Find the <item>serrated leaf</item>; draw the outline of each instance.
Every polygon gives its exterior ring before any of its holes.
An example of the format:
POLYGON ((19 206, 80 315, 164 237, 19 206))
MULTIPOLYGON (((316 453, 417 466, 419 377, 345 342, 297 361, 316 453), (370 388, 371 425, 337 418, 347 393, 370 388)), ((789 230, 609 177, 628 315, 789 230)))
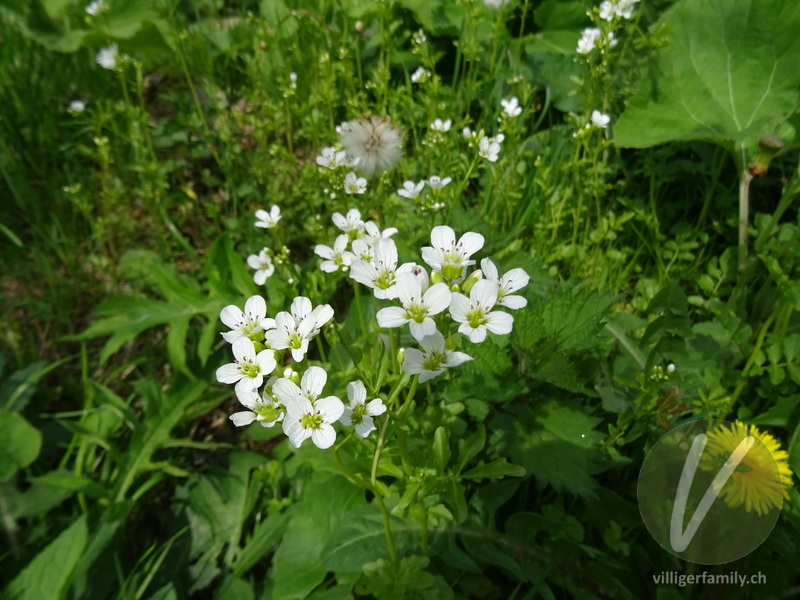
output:
POLYGON ((752 148, 760 137, 769 134, 796 102, 800 76, 797 65, 800 60, 800 5, 794 0, 680 0, 664 13, 655 28, 666 33, 667 45, 658 51, 651 77, 646 77, 637 93, 628 104, 615 127, 615 144, 624 147, 646 147, 670 141, 705 139, 733 149, 734 144, 752 148))

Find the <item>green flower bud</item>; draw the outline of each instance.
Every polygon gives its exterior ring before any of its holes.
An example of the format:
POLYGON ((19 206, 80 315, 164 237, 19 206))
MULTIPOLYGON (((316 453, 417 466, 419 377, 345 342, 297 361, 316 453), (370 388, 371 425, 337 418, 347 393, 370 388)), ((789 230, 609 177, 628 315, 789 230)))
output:
POLYGON ((766 174, 770 163, 772 159, 785 145, 782 139, 776 136, 765 136, 759 140, 759 151, 755 158, 749 167, 749 173, 755 177, 759 177, 766 174))
POLYGON ((397 353, 397 362, 401 365, 404 361, 404 348, 400 348, 397 353))
POLYGON ((433 284, 444 282, 444 279, 442 275, 439 271, 433 271, 430 277, 430 283, 433 284))
POLYGON ((482 279, 482 272, 479 268, 471 274, 462 284, 462 288, 465 294, 469 294, 472 288, 476 282, 482 279))

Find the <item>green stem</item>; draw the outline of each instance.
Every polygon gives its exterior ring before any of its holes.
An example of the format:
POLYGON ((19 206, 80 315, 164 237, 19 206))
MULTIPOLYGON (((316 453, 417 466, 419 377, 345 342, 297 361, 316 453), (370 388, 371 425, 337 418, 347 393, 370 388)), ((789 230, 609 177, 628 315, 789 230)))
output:
POLYGON ((739 231, 738 242, 739 246, 738 257, 738 268, 739 272, 743 272, 748 256, 748 241, 749 207, 749 186, 753 176, 746 167, 741 172, 739 190, 739 231))
POLYGON ((397 556, 391 531, 390 515, 380 494, 376 493, 375 498, 381 512, 383 520, 384 532, 390 556, 393 563, 397 563, 397 556))
POLYGON ((747 374, 755 361, 760 351, 769 328, 772 324, 780 310, 774 310, 763 324, 760 330, 754 347, 742 372, 737 386, 730 399, 727 412, 730 412, 744 388, 747 382, 747 374))
POLYGON ((421 529, 420 535, 421 537, 421 549, 423 556, 427 556, 429 552, 429 547, 428 543, 429 535, 427 511, 423 500, 419 500, 418 504, 419 504, 421 511, 420 521, 421 529))

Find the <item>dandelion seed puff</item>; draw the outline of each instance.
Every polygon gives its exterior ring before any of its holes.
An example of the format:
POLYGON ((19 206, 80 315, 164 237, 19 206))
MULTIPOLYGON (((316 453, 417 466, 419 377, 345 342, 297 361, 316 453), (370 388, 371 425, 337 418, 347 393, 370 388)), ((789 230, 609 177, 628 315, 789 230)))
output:
POLYGON ((341 142, 347 154, 356 161, 355 168, 366 176, 370 176, 377 171, 385 171, 394 167, 402 156, 402 133, 392 125, 388 117, 365 117, 347 122, 342 125, 340 135, 341 142))

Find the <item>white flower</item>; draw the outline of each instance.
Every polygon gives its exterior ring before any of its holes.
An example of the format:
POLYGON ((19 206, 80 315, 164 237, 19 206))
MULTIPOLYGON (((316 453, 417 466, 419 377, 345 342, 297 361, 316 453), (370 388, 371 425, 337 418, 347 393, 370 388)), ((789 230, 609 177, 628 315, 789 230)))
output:
POLYGON ((277 205, 272 205, 269 213, 260 209, 255 212, 255 215, 258 220, 255 224, 256 227, 265 228, 271 228, 275 227, 281 218, 280 209, 277 205))
POLYGON ((436 326, 432 316, 446 310, 450 304, 452 294, 446 283, 436 283, 423 292, 422 281, 412 273, 404 272, 398 274, 396 283, 397 293, 402 307, 390 307, 382 309, 376 314, 379 326, 387 328, 400 327, 408 322, 411 334, 418 341, 432 334, 436 331, 436 326))
POLYGON ((433 189, 441 189, 450 183, 453 180, 449 177, 442 178, 436 175, 435 175, 426 180, 421 183, 426 183, 433 189))
POLYGON ((344 189, 347 194, 362 194, 366 192, 367 183, 366 179, 362 177, 357 177, 356 173, 351 171, 345 176, 344 185, 344 189))
POLYGON ((301 362, 307 352, 310 339, 313 338, 316 325, 315 317, 310 314, 297 323, 293 315, 284 311, 277 314, 275 318, 275 328, 266 332, 265 337, 266 342, 273 348, 277 350, 290 349, 294 362, 301 362))
POLYGON ((423 383, 443 373, 445 369, 457 366, 473 359, 463 352, 448 350, 442 334, 437 330, 431 335, 426 337, 419 341, 424 352, 410 347, 404 351, 404 361, 402 367, 403 371, 409 374, 419 374, 419 382, 423 383))
POLYGON ((521 289, 527 285, 529 281, 529 276, 522 268, 515 268, 508 271, 501 278, 494 263, 488 257, 481 260, 481 268, 482 274, 485 279, 494 283, 497 288, 497 304, 510 309, 518 309, 527 306, 527 299, 518 295, 511 295, 516 291, 521 289))
POLYGON ((491 162, 495 162, 498 160, 498 156, 501 149, 500 143, 496 141, 498 136, 494 138, 483 136, 479 142, 479 149, 478 154, 491 162))
POLYGON ((367 221, 364 225, 364 231, 363 240, 371 246, 373 245, 382 239, 388 238, 398 232, 397 228, 391 227, 381 231, 375 223, 371 221, 367 221))
POLYGON ((234 413, 228 418, 238 427, 246 426, 257 420, 263 427, 271 427, 276 423, 282 421, 285 415, 284 407, 275 401, 266 389, 265 389, 260 396, 256 388, 238 396, 239 402, 250 410, 234 413))
POLYGON ((332 216, 332 220, 335 226, 343 232, 356 231, 362 231, 364 228, 364 223, 361 217, 361 212, 354 208, 347 211, 346 216, 342 216, 339 212, 334 212, 332 216))
MULTIPOLYGON (((353 264, 357 261, 364 261, 368 263, 372 262, 373 258, 373 246, 363 239, 359 238, 352 241, 352 252, 354 256, 353 264)), ((352 270, 352 263, 351 268, 352 270)))
POLYGON ((385 413, 387 409, 380 398, 375 398, 366 404, 366 390, 364 384, 360 381, 349 382, 347 389, 349 401, 349 406, 345 406, 340 421, 343 425, 348 426, 354 425, 356 433, 362 437, 366 438, 370 432, 376 430, 373 421, 373 417, 378 416, 385 413))
POLYGON ((69 103, 68 109, 73 112, 78 113, 85 111, 85 103, 80 100, 74 100, 69 103))
POLYGON ((342 125, 340 136, 342 144, 348 155, 357 161, 356 168, 365 175, 369 176, 378 171, 385 171, 394 167, 402 156, 402 133, 392 125, 388 117, 383 117, 367 117, 350 121, 342 125))
POLYGON ((588 54, 594 49, 596 41, 600 38, 601 32, 599 28, 587 28, 582 31, 582 36, 578 42, 577 47, 577 52, 581 54, 588 54))
POLYGON ((500 101, 504 111, 508 117, 513 118, 522 113, 522 109, 519 105, 517 97, 513 97, 509 100, 504 99, 500 101))
POLYGON ((221 333, 226 342, 232 343, 242 337, 248 337, 256 333, 274 328, 275 324, 274 319, 267 318, 267 306, 263 297, 256 295, 250 297, 245 303, 243 311, 234 305, 225 306, 220 313, 220 319, 231 331, 221 333))
POLYGON ((398 297, 398 292, 396 286, 396 276, 400 273, 410 270, 411 265, 404 265, 397 269, 398 257, 396 245, 392 239, 388 238, 377 241, 372 249, 373 258, 371 262, 357 260, 352 263, 349 276, 356 281, 371 288, 376 298, 383 299, 393 299, 398 297))
POLYGON ((591 121, 594 126, 600 128, 607 128, 611 118, 607 115, 597 110, 593 110, 591 117, 591 121))
POLYGON ((675 372, 676 371, 676 367, 674 363, 670 363, 667 367, 667 372, 671 374, 675 372))
POLYGON ((452 281, 457 280, 462 276, 463 268, 475 264, 475 260, 470 260, 471 255, 480 250, 484 243, 484 237, 480 234, 472 232, 466 232, 456 243, 454 230, 448 226, 437 226, 431 230, 431 247, 422 247, 422 259, 432 268, 441 272, 444 277, 452 281))
POLYGON ((274 273, 275 269, 267 248, 263 248, 258 255, 250 255, 247 259, 247 263, 249 267, 256 270, 254 274, 254 282, 258 285, 263 285, 268 278, 274 273))
POLYGON ((443 120, 436 118, 434 122, 430 124, 430 129, 441 132, 447 132, 450 130, 452 123, 452 119, 448 119, 445 121, 441 121, 443 120))
POLYGON ((219 382, 229 384, 236 384, 235 389, 238 398, 247 398, 246 394, 257 389, 262 385, 264 376, 274 370, 277 365, 272 349, 266 349, 256 354, 253 342, 248 337, 241 337, 232 342, 232 349, 235 359, 234 363, 229 363, 217 369, 216 376, 219 382))
POLYGON ((422 29, 418 30, 413 36, 413 40, 416 44, 420 45, 427 41, 427 37, 422 29))
POLYGON ((345 151, 336 152, 333 147, 326 147, 321 150, 321 155, 316 157, 317 164, 323 167, 333 170, 347 163, 348 159, 347 155, 345 151))
POLYGON ((330 321, 334 317, 334 312, 331 306, 327 304, 317 306, 312 309, 312 303, 307 297, 299 296, 294 299, 290 307, 290 312, 297 326, 307 317, 311 315, 313 323, 312 337, 319 333, 319 329, 330 321))
POLYGON ((460 324, 458 331, 468 336, 471 342, 477 343, 485 341, 487 330, 500 335, 511 333, 513 325, 513 318, 510 314, 498 311, 490 312, 497 300, 498 293, 496 283, 484 279, 476 282, 471 289, 469 298, 459 293, 454 293, 451 301, 450 310, 451 317, 460 324))
POLYGON ((414 83, 423 83, 429 79, 431 75, 431 72, 420 65, 411 76, 411 81, 414 83))
POLYGON ((632 13, 634 6, 639 0, 617 0, 615 8, 615 11, 617 15, 625 19, 629 19, 632 17, 632 13))
POLYGON ((96 60, 97 64, 106 69, 114 69, 117 63, 118 48, 117 44, 112 44, 112 45, 101 49, 96 56, 96 60))
POLYGON ((337 236, 333 248, 320 244, 316 245, 314 249, 315 254, 326 260, 321 263, 320 267, 324 272, 329 273, 336 272, 340 267, 344 270, 351 265, 354 258, 353 254, 346 250, 349 241, 349 237, 345 234, 337 236))
POLYGON ((104 0, 95 0, 87 5, 84 10, 88 14, 93 16, 97 15, 101 11, 106 9, 106 5, 104 0))
POLYGON ((613 48, 617 46, 618 45, 618 41, 615 37, 614 31, 610 31, 607 35, 607 40, 609 48, 613 48))
POLYGON ((612 21, 616 13, 615 7, 613 3, 608 0, 604 0, 600 5, 599 11, 599 15, 601 19, 608 21, 612 21))
POLYGON ((341 416, 344 410, 344 404, 337 398, 332 396, 318 400, 314 405, 306 398, 301 396, 296 396, 286 404, 287 413, 283 423, 283 430, 295 448, 299 448, 303 441, 310 437, 315 445, 323 450, 335 444, 336 433, 332 426, 341 416))
POLYGON ((469 127, 464 127, 462 131, 462 135, 465 139, 469 139, 472 137, 473 133, 470 129, 469 127))
POLYGON ((412 200, 417 198, 424 187, 426 182, 423 180, 418 183, 408 180, 403 183, 403 189, 397 190, 397 194, 408 199, 412 200))

